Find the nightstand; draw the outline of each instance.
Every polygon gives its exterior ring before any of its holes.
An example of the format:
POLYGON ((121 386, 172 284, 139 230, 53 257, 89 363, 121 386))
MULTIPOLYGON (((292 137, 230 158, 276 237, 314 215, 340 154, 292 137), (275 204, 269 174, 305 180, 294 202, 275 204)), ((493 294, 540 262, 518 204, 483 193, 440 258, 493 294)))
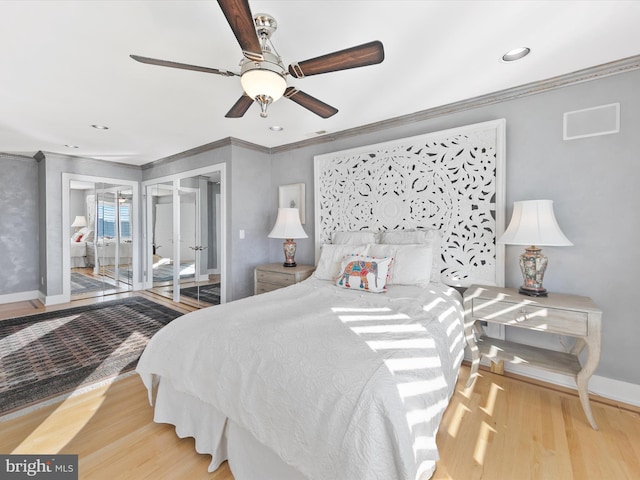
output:
POLYGON ((256 267, 254 273, 254 294, 259 294, 285 287, 298 283, 308 278, 316 268, 310 265, 298 265, 295 267, 284 267, 282 263, 275 263, 256 267))
POLYGON ((531 297, 520 294, 516 289, 476 285, 471 285, 464 294, 465 323, 465 334, 472 356, 472 365, 467 388, 475 381, 481 356, 488 358, 493 362, 503 361, 531 365, 553 372, 569 375, 575 378, 581 403, 588 420, 592 427, 598 429, 591 411, 588 394, 588 382, 599 362, 601 343, 601 311, 590 298, 573 295, 550 293, 548 297, 531 297), (532 330, 574 337, 578 340, 570 352, 560 352, 488 337, 479 322, 495 323, 532 330), (587 350, 584 365, 581 365, 578 357, 586 345, 587 350))

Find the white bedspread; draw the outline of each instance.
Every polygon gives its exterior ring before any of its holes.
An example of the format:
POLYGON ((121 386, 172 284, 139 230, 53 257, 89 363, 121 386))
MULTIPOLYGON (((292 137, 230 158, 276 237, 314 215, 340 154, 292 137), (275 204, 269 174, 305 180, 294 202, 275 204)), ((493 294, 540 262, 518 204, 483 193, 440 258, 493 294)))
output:
POLYGON ((72 240, 70 244, 70 256, 73 257, 85 257, 86 255, 86 251, 87 247, 86 242, 82 241, 80 242, 76 242, 72 240))
POLYGON ((462 310, 458 293, 449 287, 432 284, 427 287, 391 285, 387 293, 375 294, 341 289, 328 282, 312 278, 291 287, 190 313, 171 322, 152 338, 138 363, 137 370, 150 393, 155 380, 168 377, 174 388, 210 404, 270 448, 284 461, 311 479, 377 479, 384 480, 429 478, 438 458, 435 437, 440 420, 454 388, 463 354, 462 310))

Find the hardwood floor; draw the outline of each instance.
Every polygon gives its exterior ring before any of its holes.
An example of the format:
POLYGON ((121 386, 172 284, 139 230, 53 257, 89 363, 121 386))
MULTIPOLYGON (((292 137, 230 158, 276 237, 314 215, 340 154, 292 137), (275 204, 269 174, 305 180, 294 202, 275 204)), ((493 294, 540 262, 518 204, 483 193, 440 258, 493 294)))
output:
MULTIPOLYGON (((468 390, 464 388, 469 372, 468 366, 463 366, 453 398, 444 416, 437 439, 441 457, 433 478, 455 480, 548 479, 577 480, 640 479, 640 413, 634 409, 593 401, 592 409, 600 430, 595 431, 589 426, 577 396, 573 391, 539 385, 482 370, 474 386, 468 390)), ((140 479, 186 479, 233 480, 226 463, 214 473, 207 473, 210 456, 195 453, 193 439, 178 439, 172 426, 153 423, 146 391, 136 374, 10 420, 0 419, 0 453, 78 453, 80 478, 89 480, 140 479)), ((0 306, 0 318, 7 318, 6 310, 15 311, 20 308, 0 306)), ((145 292, 147 297, 169 304, 173 302, 145 292)), ((27 301, 23 308, 34 309, 27 301)))

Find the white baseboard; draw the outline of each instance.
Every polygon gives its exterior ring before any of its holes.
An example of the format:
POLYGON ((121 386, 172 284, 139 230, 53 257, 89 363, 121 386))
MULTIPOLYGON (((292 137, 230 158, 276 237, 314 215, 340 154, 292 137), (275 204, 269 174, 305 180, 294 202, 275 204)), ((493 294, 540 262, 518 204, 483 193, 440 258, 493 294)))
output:
POLYGON ((6 294, 0 295, 0 304, 12 303, 17 302, 34 300, 39 298, 40 292, 36 290, 37 291, 18 292, 20 293, 6 294))
MULTIPOLYGON (((640 407, 640 385, 609 378, 597 375, 593 375, 589 381, 589 392, 604 398, 625 403, 631 405, 640 407)), ((577 388, 573 377, 566 375, 558 374, 530 366, 519 364, 511 364, 505 362, 504 367, 505 371, 524 376, 548 383, 573 389, 577 388)), ((480 364, 489 365, 491 362, 483 358, 480 364)), ((466 354, 464 359, 470 362, 471 358, 469 354, 466 354)))
POLYGON ((59 304, 66 303, 70 302, 70 295, 61 294, 59 295, 45 295, 41 292, 38 292, 38 297, 41 302, 46 306, 56 305, 59 304))
MULTIPOLYGON (((589 393, 613 400, 640 407, 640 385, 630 383, 597 375, 593 375, 589 381, 589 393)), ((505 371, 525 376, 546 382, 574 389, 576 389, 575 380, 571 376, 554 373, 528 366, 516 364, 505 364, 505 371)))

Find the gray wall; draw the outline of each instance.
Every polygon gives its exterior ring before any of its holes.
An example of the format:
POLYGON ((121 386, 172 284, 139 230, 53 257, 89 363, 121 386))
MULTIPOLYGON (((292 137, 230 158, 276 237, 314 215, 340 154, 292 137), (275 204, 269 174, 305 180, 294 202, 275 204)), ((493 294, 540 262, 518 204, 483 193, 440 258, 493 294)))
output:
POLYGON ((39 290, 38 229, 39 220, 38 166, 35 160, 31 158, 0 154, 0 273, 0 295, 35 291, 39 290))
MULTIPOLYGON (((640 203, 640 161, 638 157, 640 150, 640 69, 547 92, 443 116, 377 132, 273 155, 272 191, 276 191, 278 184, 305 182, 307 187, 307 216, 313 219, 313 156, 317 155, 500 118, 506 118, 507 222, 511 216, 513 201, 530 199, 553 199, 557 219, 564 233, 574 243, 573 247, 548 247, 543 250, 550 259, 544 285, 550 291, 590 296, 603 310, 602 357, 596 374, 640 385, 640 369, 636 368, 640 322, 633 306, 636 272, 640 262, 640 251, 635 244, 640 236, 640 216, 634 211, 640 203), (621 102, 621 132, 616 134, 566 141, 562 140, 563 112, 621 102)), ((506 246, 506 284, 515 287, 523 284, 518 262, 522 247, 506 246)), ((563 348, 560 339, 510 328, 506 337, 557 349, 563 348)), ((307 222, 305 228, 311 239, 298 241, 297 263, 314 263, 313 222, 307 222)), ((272 261, 279 260, 280 252, 275 244, 271 246, 272 261)))
POLYGON ((271 184, 271 160, 268 154, 245 148, 234 146, 229 176, 231 180, 230 187, 232 194, 231 208, 228 208, 230 223, 229 233, 230 241, 227 245, 233 245, 230 255, 233 274, 230 293, 233 300, 254 294, 254 267, 269 262, 269 245, 267 236, 273 226, 276 213, 269 200, 273 195, 271 184), (245 238, 240 240, 240 230, 244 230, 245 238))

